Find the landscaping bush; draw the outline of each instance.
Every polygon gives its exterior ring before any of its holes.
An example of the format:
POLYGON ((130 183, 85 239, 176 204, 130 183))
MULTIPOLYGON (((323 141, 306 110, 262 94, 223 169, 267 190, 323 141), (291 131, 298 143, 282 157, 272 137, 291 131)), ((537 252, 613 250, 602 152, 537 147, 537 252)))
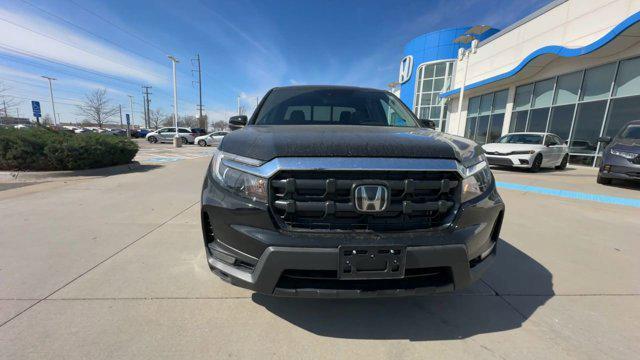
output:
POLYGON ((76 134, 42 128, 15 129, 9 128, 0 128, 0 170, 76 170, 96 168, 130 163, 138 151, 138 145, 127 138, 89 133, 85 134, 76 134))

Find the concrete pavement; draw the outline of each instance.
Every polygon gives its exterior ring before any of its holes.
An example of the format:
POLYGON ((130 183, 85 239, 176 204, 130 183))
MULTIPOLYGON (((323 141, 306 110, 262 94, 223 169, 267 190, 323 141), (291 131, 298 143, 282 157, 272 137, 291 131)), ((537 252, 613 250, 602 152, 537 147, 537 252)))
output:
MULTIPOLYGON (((115 176, 7 190, 0 195, 0 359, 10 359, 215 358, 463 358, 633 358, 640 350, 640 274, 638 264, 640 229, 640 209, 561 198, 513 190, 501 190, 507 209, 498 259, 482 281, 459 293, 416 298, 353 300, 315 300, 270 298, 228 285, 211 274, 205 262, 198 217, 201 181, 208 159, 197 158, 115 176)), ((563 186, 633 198, 639 193, 633 188, 591 186, 588 168, 562 173, 534 174, 495 170, 497 180, 558 188, 563 186)))

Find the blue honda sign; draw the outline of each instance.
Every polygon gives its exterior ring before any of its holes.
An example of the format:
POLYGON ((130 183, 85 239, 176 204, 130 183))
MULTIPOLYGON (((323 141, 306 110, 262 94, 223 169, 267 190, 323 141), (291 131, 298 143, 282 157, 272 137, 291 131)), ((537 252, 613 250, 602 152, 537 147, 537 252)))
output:
POLYGON ((41 117, 41 109, 39 101, 31 101, 32 108, 33 112, 33 116, 37 118, 41 117))

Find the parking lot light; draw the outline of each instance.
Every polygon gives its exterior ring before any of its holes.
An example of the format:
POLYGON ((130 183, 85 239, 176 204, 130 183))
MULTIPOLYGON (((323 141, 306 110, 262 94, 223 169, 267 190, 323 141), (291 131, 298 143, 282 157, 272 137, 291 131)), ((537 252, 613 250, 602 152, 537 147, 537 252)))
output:
POLYGON ((178 115, 177 92, 176 69, 176 65, 178 61, 174 56, 169 55, 168 57, 172 63, 173 78, 174 112, 175 134, 173 139, 173 143, 174 147, 182 147, 182 142, 179 134, 178 127, 178 115))

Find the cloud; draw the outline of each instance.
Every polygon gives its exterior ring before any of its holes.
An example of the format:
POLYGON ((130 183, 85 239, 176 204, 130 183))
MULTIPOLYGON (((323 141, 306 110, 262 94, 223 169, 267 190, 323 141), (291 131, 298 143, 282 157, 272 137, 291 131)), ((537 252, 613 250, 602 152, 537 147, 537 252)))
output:
POLYGON ((25 15, 15 11, 0 9, 0 52, 20 57, 32 58, 29 54, 41 59, 65 64, 108 75, 152 84, 163 85, 168 82, 167 71, 161 66, 83 35, 72 29, 55 23, 32 14, 25 15))
MULTIPOLYGON (((12 83, 19 83, 14 87, 18 87, 24 90, 25 86, 30 89, 48 87, 47 82, 38 74, 31 73, 13 68, 4 66, 0 64, 0 82, 8 81, 12 83)), ((127 95, 127 93, 104 84, 88 80, 64 78, 58 78, 55 83, 55 87, 65 92, 71 92, 68 90, 73 89, 82 88, 86 90, 107 89, 108 93, 123 95, 127 95)), ((70 91, 74 92, 78 95, 78 91, 70 91)))

